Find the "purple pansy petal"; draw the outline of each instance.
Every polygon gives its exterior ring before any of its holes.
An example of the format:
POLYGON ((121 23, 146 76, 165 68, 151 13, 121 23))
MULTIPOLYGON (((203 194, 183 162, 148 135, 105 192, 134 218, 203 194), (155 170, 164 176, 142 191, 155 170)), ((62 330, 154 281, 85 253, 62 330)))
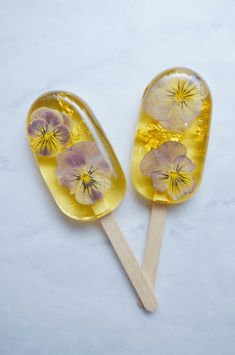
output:
POLYGON ((165 178, 165 171, 159 170, 161 171, 157 171, 153 172, 151 178, 152 176, 153 187, 159 191, 162 192, 166 191, 168 186, 168 179, 165 178))
POLYGON ((157 159, 163 162, 164 164, 168 162, 173 163, 175 162, 176 157, 180 156, 185 155, 187 151, 185 146, 181 143, 174 141, 167 141, 158 148, 159 149, 154 150, 154 153, 157 159))
POLYGON ((146 153, 140 164, 140 168, 143 175, 150 177, 153 171, 159 170, 165 165, 158 160, 155 154, 155 150, 151 150, 150 152, 146 153))
POLYGON ((48 124, 42 119, 36 119, 30 123, 28 127, 28 131, 31 136, 35 136, 39 133, 44 130, 47 131, 48 127, 48 124))
POLYGON ((41 147, 38 152, 39 155, 46 156, 50 156, 51 153, 50 150, 49 151, 47 147, 41 147))
POLYGON ((196 167, 194 163, 185 155, 181 156, 180 156, 176 158, 175 163, 176 166, 179 165, 183 171, 188 173, 192 172, 195 168, 196 167))
POLYGON ((69 147, 64 153, 60 154, 57 158, 58 165, 60 166, 64 165, 72 167, 79 167, 86 164, 86 160, 87 161, 83 151, 77 147, 75 146, 71 146, 73 147, 69 147))
POLYGON ((63 120, 63 124, 69 128, 70 130, 72 126, 72 121, 70 117, 71 116, 65 115, 67 114, 62 113, 63 120))
POLYGON ((98 200, 103 197, 102 193, 100 191, 96 190, 92 190, 91 195, 91 197, 94 202, 98 200))
POLYGON ((98 170, 100 170, 106 173, 107 176, 111 176, 112 174, 112 172, 110 164, 106 161, 104 159, 101 154, 99 156, 95 156, 92 160, 92 165, 98 170))
POLYGON ((186 149, 184 145, 178 142, 172 141, 168 141, 164 143, 158 148, 153 150, 152 150, 145 155, 141 162, 140 167, 141 170, 144 175, 147 176, 151 177, 152 172, 157 171, 155 170, 160 170, 166 166, 167 164, 174 163, 176 158, 185 154, 186 154, 186 149))
POLYGON ((58 167, 55 172, 56 175, 61 185, 66 186, 64 187, 71 188, 73 184, 73 183, 76 179, 76 169, 72 168, 64 167, 58 167))
POLYGON ((63 145, 65 145, 69 142, 70 136, 70 134, 68 128, 62 125, 61 125, 57 127, 56 128, 56 133, 58 138, 63 145))
POLYGON ((32 121, 37 119, 41 119, 45 120, 45 118, 44 114, 47 109, 48 108, 43 107, 41 108, 39 108, 32 112, 31 117, 31 119, 32 121))
POLYGON ((56 127, 62 124, 63 124, 63 120, 62 116, 58 111, 52 110, 48 110, 44 112, 45 121, 52 127, 56 127))
POLYGON ((68 157, 65 158, 65 162, 69 165, 73 167, 79 167, 85 165, 86 161, 86 159, 82 151, 81 150, 80 154, 75 154, 77 153, 72 152, 66 156, 68 157))
POLYGON ((57 122, 58 126, 59 124, 63 124, 63 120, 62 116, 59 111, 45 107, 41 107, 32 112, 31 117, 31 119, 32 121, 36 119, 43 119, 49 124, 51 124, 52 121, 52 125, 57 122))
POLYGON ((44 107, 34 110, 31 116, 31 121, 28 127, 29 134, 32 138, 32 146, 35 153, 40 155, 47 156, 52 156, 58 154, 64 146, 68 144, 70 140, 70 130, 68 124, 69 117, 64 126, 64 119, 66 120, 59 111, 51 109, 44 107))

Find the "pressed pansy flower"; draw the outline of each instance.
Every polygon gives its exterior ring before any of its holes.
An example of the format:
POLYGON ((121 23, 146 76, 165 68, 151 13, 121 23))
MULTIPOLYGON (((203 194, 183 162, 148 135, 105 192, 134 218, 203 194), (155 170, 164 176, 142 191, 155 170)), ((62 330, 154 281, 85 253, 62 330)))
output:
POLYGON ((30 137, 31 145, 33 150, 37 155, 46 156, 54 156, 60 152, 68 143, 70 139, 70 131, 72 122, 69 116, 56 110, 43 107, 35 110, 31 115, 31 119, 30 123, 28 127, 28 132, 30 137))
POLYGON ((193 192, 196 184, 192 174, 195 167, 194 163, 186 156, 186 147, 181 143, 172 141, 168 141, 160 146, 158 149, 152 150, 145 155, 140 166, 142 173, 152 179, 153 187, 160 192, 166 192, 173 200, 177 200, 186 194, 193 192))
POLYGON ((143 98, 143 105, 144 111, 152 117, 160 122, 163 127, 171 131, 184 131, 193 120, 198 117, 201 112, 203 103, 205 98, 208 94, 207 86, 197 77, 189 74, 177 72, 165 75, 161 78, 147 90, 143 98))
POLYGON ((71 194, 74 194, 77 201, 82 204, 88 205, 92 204, 103 197, 104 192, 111 188, 111 178, 112 172, 110 166, 105 159, 104 159, 95 142, 91 141, 77 143, 77 144, 68 148, 57 157, 58 166, 56 170, 56 175, 61 185, 65 186, 69 189, 71 194))

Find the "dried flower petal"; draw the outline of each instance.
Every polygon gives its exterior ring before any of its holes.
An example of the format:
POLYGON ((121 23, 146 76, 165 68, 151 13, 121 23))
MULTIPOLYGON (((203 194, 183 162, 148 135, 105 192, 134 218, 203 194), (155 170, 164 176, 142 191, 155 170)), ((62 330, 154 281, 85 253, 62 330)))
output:
POLYGON ((184 131, 193 120, 198 117, 202 109, 202 106, 205 98, 208 94, 208 91, 204 83, 194 76, 189 74, 176 73, 167 74, 161 78, 147 90, 143 100, 143 105, 145 112, 149 114, 153 118, 159 121, 163 127, 171 131, 179 132, 184 131))
POLYGON ((174 201, 180 198, 184 195, 192 192, 196 185, 192 173, 195 168, 195 164, 185 155, 187 151, 184 145, 178 142, 168 141, 160 146, 159 148, 151 151, 146 154, 141 162, 140 166, 142 173, 152 179, 153 187, 160 192, 166 192, 174 201))
POLYGON ((61 184, 69 189, 71 194, 74 194, 76 199, 79 203, 87 205, 92 204, 97 200, 103 197, 103 195, 107 190, 111 188, 111 178, 112 172, 109 164, 104 159, 95 142, 91 141, 85 141, 87 142, 82 142, 70 147, 64 152, 57 157, 58 166, 56 170, 56 174, 58 179, 61 184))
POLYGON ((71 118, 63 114, 56 110, 51 109, 43 107, 34 111, 31 115, 31 119, 30 123, 28 127, 28 132, 30 137, 31 143, 32 148, 35 153, 42 156, 53 156, 57 154, 61 151, 63 147, 67 145, 70 139, 70 128, 72 125, 71 118))

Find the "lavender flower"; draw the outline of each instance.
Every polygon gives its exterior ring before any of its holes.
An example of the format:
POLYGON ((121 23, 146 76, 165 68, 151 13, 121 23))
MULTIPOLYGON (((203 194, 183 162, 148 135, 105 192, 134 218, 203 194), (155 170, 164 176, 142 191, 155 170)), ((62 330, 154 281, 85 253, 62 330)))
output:
POLYGON ((141 162, 140 168, 143 174, 151 178, 152 180, 153 187, 160 192, 166 192, 174 201, 185 195, 194 191, 196 184, 192 173, 196 166, 186 155, 186 147, 181 143, 173 141, 168 141, 163 144, 157 149, 152 150, 146 154, 141 162))
POLYGON ((95 142, 91 141, 85 141, 70 147, 64 152, 57 157, 58 166, 56 170, 56 175, 61 185, 65 186, 69 189, 71 194, 74 194, 77 201, 82 204, 89 205, 94 203, 103 197, 104 192, 111 188, 111 176, 112 174, 110 166, 104 159, 95 142))
POLYGON ((30 137, 31 145, 33 150, 37 155, 46 156, 54 156, 62 150, 64 146, 66 146, 70 139, 70 129, 72 124, 70 117, 56 110, 43 107, 35 110, 31 115, 31 119, 30 123, 28 127, 28 132, 30 137))

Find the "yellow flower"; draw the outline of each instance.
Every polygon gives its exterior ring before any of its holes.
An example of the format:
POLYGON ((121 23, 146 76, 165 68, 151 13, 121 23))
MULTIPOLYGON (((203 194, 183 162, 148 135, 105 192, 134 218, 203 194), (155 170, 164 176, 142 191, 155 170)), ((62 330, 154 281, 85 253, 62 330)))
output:
POLYGON ((143 100, 144 111, 154 119, 158 120, 163 127, 171 131, 177 131, 175 132, 183 131, 188 128, 189 124, 200 115, 205 97, 209 94, 206 85, 200 79, 193 75, 179 72, 175 72, 164 76, 158 80, 145 93, 143 100))
POLYGON ((174 201, 180 198, 184 195, 194 191, 196 184, 192 174, 195 167, 194 163, 186 156, 186 147, 181 143, 172 141, 168 141, 160 146, 158 149, 152 150, 146 154, 141 162, 140 168, 143 174, 151 178, 153 186, 158 192, 166 192, 174 201))

